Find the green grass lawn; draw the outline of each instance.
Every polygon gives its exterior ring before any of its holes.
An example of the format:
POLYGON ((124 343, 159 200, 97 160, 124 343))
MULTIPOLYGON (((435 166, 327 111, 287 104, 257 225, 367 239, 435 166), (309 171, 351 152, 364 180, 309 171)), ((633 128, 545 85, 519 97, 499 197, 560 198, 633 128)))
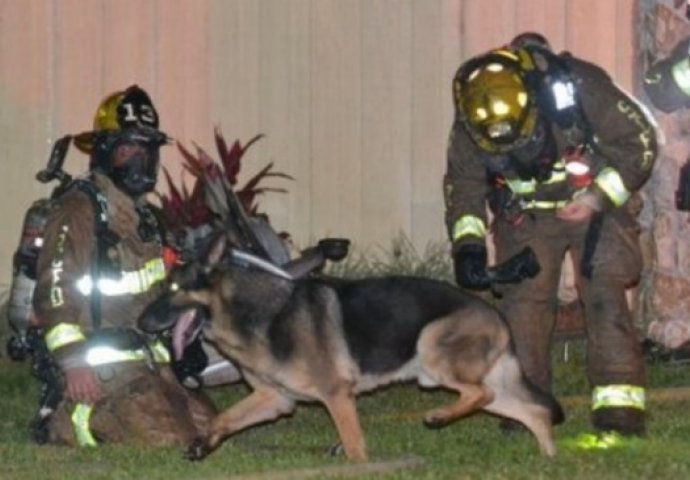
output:
MULTIPOLYGON (((318 478, 483 479, 615 479, 652 478, 656 480, 690 478, 690 365, 650 364, 650 417, 648 438, 607 450, 583 450, 573 445, 573 439, 589 429, 587 391, 582 364, 582 344, 571 341, 567 362, 561 344, 554 351, 555 388, 567 411, 568 421, 556 429, 559 453, 553 460, 539 456, 535 440, 526 433, 507 434, 499 431, 497 418, 479 414, 440 430, 429 430, 421 424, 423 411, 453 399, 450 393, 422 391, 413 385, 399 385, 359 399, 358 405, 370 455, 370 463, 354 466, 341 457, 330 457, 324 452, 336 439, 336 434, 324 409, 314 405, 303 405, 292 417, 245 431, 228 440, 204 462, 194 463, 183 460, 181 450, 127 446, 108 446, 91 449, 72 449, 32 445, 27 438, 26 424, 34 412, 38 386, 27 374, 28 364, 0 363, 0 479, 90 479, 211 479, 248 478, 257 479, 318 478)), ((218 404, 227 405, 247 394, 246 386, 236 385, 212 391, 218 404)))

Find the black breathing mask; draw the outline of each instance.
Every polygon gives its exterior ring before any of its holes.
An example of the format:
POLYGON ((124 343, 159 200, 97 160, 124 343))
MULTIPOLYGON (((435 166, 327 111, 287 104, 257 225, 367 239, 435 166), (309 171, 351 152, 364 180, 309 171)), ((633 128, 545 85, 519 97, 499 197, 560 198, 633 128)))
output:
POLYGON ((116 132, 104 132, 98 135, 95 141, 94 157, 96 170, 108 176, 118 188, 130 195, 137 196, 153 191, 156 185, 159 167, 159 152, 160 146, 165 144, 168 138, 165 134, 155 129, 144 127, 135 127, 116 132))
POLYGON ((541 120, 539 120, 532 136, 524 145, 509 154, 510 160, 510 164, 518 176, 523 180, 535 179, 539 182, 543 182, 549 179, 558 153, 555 139, 549 125, 547 125, 541 120))

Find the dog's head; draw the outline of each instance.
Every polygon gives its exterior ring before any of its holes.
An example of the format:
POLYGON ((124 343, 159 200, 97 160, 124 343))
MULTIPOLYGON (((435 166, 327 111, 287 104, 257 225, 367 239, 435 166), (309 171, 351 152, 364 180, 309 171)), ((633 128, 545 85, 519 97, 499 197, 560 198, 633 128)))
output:
POLYGON ((290 290, 285 285, 285 280, 291 281, 292 277, 274 264, 248 253, 232 248, 228 236, 221 232, 211 234, 205 245, 199 249, 198 254, 190 257, 181 265, 174 268, 170 273, 168 280, 168 290, 145 309, 138 321, 139 328, 148 333, 157 333, 172 329, 173 350, 177 358, 181 358, 184 349, 201 331, 211 320, 212 299, 219 286, 240 283, 243 293, 250 296, 260 302, 276 303, 280 293, 290 290), (257 278, 257 271, 261 271, 261 277, 257 278))
POLYGON ((209 309, 212 285, 220 267, 224 264, 229 250, 227 238, 224 234, 214 234, 206 246, 198 254, 172 269, 167 280, 168 288, 160 297, 149 305, 138 319, 138 325, 141 330, 148 333, 157 333, 172 329, 173 349, 177 358, 181 358, 185 347, 199 334, 205 322, 211 319, 209 309))

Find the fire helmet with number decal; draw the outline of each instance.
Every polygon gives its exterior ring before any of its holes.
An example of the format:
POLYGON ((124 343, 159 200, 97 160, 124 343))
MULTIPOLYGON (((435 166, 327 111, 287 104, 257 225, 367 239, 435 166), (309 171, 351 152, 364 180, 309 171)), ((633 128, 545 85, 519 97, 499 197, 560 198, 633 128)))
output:
POLYGON ((135 84, 124 90, 113 93, 105 97, 98 107, 94 119, 94 129, 75 136, 75 145, 82 151, 91 155, 91 169, 109 176, 118 188, 132 195, 139 195, 153 190, 157 179, 159 159, 159 147, 169 141, 167 135, 158 129, 159 121, 158 114, 148 94, 135 84))

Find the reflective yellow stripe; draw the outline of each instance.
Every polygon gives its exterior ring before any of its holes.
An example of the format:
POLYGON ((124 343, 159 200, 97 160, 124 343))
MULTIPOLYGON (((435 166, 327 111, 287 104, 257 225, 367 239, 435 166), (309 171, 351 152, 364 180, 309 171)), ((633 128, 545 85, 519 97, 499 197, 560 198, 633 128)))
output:
POLYGON ((565 164, 562 159, 554 164, 552 172, 548 180, 539 183, 534 179, 526 180, 522 180, 518 178, 505 179, 506 183, 514 193, 523 195, 533 193, 536 191, 537 185, 545 185, 563 182, 567 180, 567 174, 565 170, 565 164))
POLYGON ((567 445, 586 450, 606 450, 612 448, 624 446, 633 442, 636 440, 626 437, 625 438, 616 432, 604 432, 597 434, 582 434, 572 441, 566 439, 564 443, 567 445))
POLYGON ((159 340, 149 345, 149 349, 143 348, 135 350, 121 350, 105 345, 90 347, 86 354, 85 359, 88 365, 92 366, 96 366, 129 361, 141 361, 146 360, 152 357, 153 361, 160 363, 170 363, 170 355, 167 348, 159 340))
POLYGON ((631 385, 608 385, 604 386, 598 386, 594 388, 592 396, 592 410, 596 410, 600 408, 621 407, 637 408, 641 410, 645 410, 645 391, 643 387, 631 385))
POLYGON ((509 179, 505 178, 506 183, 511 191, 517 194, 527 194, 534 193, 536 189, 536 181, 533 179, 526 181, 517 178, 513 179, 509 179))
POLYGON ((483 239, 486 235, 486 229, 483 220, 476 216, 470 215, 465 215, 456 221, 453 227, 452 240, 456 241, 465 236, 472 235, 483 239))
POLYGON ((79 325, 67 323, 60 323, 49 330, 45 336, 45 340, 48 350, 52 352, 68 344, 80 341, 84 341, 86 338, 79 325))
POLYGON ((93 447, 97 446, 96 441, 91 432, 89 426, 89 422, 92 412, 94 406, 82 403, 78 403, 75 408, 71 416, 71 419, 75 435, 79 446, 84 447, 88 446, 93 447))
POLYGON ((604 191, 615 206, 621 206, 630 196, 630 192, 626 189, 620 174, 614 169, 610 167, 606 167, 599 173, 595 179, 595 184, 604 191))
POLYGON ((673 65, 672 70, 672 75, 676 84, 686 95, 690 96, 690 61, 687 57, 673 65))
MULTIPOLYGON (((149 260, 140 270, 125 272, 124 271, 119 279, 105 278, 98 279, 96 286, 103 295, 110 296, 115 296, 131 294, 139 294, 147 291, 156 283, 163 280, 166 275, 164 261, 160 258, 149 260)), ((86 275, 77 281, 77 289, 84 295, 89 295, 94 288, 92 276, 86 275)))
POLYGON ((165 346, 161 341, 157 340, 149 346, 151 352, 153 356, 154 361, 158 363, 170 363, 171 359, 169 350, 165 346))

